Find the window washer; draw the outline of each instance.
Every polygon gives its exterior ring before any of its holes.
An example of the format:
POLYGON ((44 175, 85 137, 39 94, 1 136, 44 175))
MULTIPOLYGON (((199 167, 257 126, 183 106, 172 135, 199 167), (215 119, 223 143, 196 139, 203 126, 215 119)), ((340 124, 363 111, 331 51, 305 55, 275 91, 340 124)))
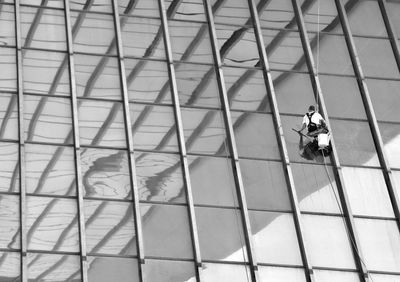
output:
POLYGON ((321 115, 315 111, 315 106, 311 105, 308 110, 308 112, 303 118, 302 128, 298 132, 300 136, 299 148, 300 154, 303 158, 310 160, 316 159, 320 156, 326 156, 330 155, 331 151, 331 147, 330 142, 323 147, 321 147, 318 140, 319 134, 326 135, 329 131, 326 126, 325 121, 321 115), (308 143, 304 145, 303 135, 309 139, 308 143), (307 127, 308 131, 306 136, 301 132, 307 127))

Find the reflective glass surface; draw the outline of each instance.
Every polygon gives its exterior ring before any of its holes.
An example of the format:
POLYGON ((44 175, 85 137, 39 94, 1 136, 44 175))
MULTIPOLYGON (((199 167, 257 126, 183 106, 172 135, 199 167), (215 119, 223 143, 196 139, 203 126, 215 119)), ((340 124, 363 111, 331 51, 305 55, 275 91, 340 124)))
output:
POLYGON ((0 143, 0 191, 5 192, 19 192, 19 171, 18 162, 19 158, 18 151, 18 145, 10 143, 0 143))
POLYGON ((283 281, 301 282, 305 282, 306 280, 305 273, 304 275, 304 270, 300 268, 291 268, 273 267, 259 266, 259 274, 261 278, 262 279, 266 281, 278 282, 283 281))
POLYGON ((143 153, 136 152, 135 156, 137 181, 139 189, 139 196, 140 200, 145 201, 179 202, 185 202, 185 187, 182 172, 182 165, 178 155, 170 154, 149 153, 141 152, 143 153))
POLYGON ((159 260, 150 259, 146 260, 145 271, 146 277, 151 281, 167 282, 172 281, 184 281, 180 279, 193 278, 186 281, 192 281, 195 276, 195 271, 193 262, 183 261, 177 261, 159 260))
POLYGON ((78 1, 74 1, 70 4, 70 8, 74 10, 82 10, 100 12, 104 12, 111 13, 112 11, 112 1, 110 0, 94 0, 90 2, 88 2, 84 0, 76 0, 78 1))
POLYGON ((400 268, 400 235, 395 221, 385 220, 362 219, 357 218, 355 222, 357 230, 359 235, 360 243, 364 256, 365 262, 368 268, 376 270, 398 272, 400 268))
POLYGON ((130 178, 129 173, 128 157, 126 152, 121 150, 103 149, 88 148, 81 151, 81 163, 82 179, 85 197, 117 198, 122 199, 131 198, 130 178))
POLYGON ((49 281, 59 282, 71 280, 72 281, 81 281, 80 269, 80 265, 79 256, 68 255, 50 254, 28 253, 28 281, 49 281))
MULTIPOLYGON (((358 274, 354 272, 334 271, 320 270, 316 270, 315 273, 315 277, 319 280, 317 281, 328 282, 359 282, 360 280, 359 276, 358 274)), ((375 281, 375 280, 376 279, 372 280, 375 281)))
POLYGON ((193 258, 192 243, 189 228, 189 221, 187 209, 185 206, 162 205, 154 204, 140 204, 140 209, 142 217, 143 227, 145 255, 148 256, 167 257, 172 258, 193 258))
POLYGON ((17 84, 16 58, 16 52, 14 49, 8 48, 0 48, 0 63, 4 67, 0 68, 0 78, 2 82, 0 85, 0 90, 3 91, 7 91, 16 90, 17 84))
POLYGON ((400 168, 400 156, 399 152, 400 148, 400 124, 387 123, 379 122, 379 126, 381 133, 387 158, 390 166, 394 168, 400 168))
POLYGON ((21 281, 17 278, 21 276, 20 269, 20 257, 19 253, 4 252, 0 252, 1 267, 0 270, 0 279, 7 281, 13 280, 16 281, 21 281))
POLYGON ((203 268, 204 278, 208 281, 222 281, 225 279, 232 282, 239 282, 246 281, 249 279, 250 271, 248 267, 244 265, 226 264, 208 263, 204 263, 203 268))
MULTIPOLYGON (((169 18, 185 20, 204 21, 205 21, 205 13, 203 5, 203 1, 199 0, 182 0, 177 6, 178 6, 174 13, 171 12, 167 14, 169 18)), ((172 7, 173 9, 175 5, 176 6, 176 2, 172 0, 165 0, 165 4, 167 8, 168 6, 168 11, 172 11, 172 7)))
POLYGON ((77 252, 79 251, 79 246, 77 208, 77 204, 75 200, 67 199, 44 197, 28 196, 27 201, 27 226, 28 230, 27 234, 28 250, 62 251, 77 252))
POLYGON ((70 95, 68 68, 68 62, 66 54, 62 53, 38 51, 34 50, 26 50, 23 50, 22 62, 23 64, 23 83, 24 91, 30 93, 35 93, 49 95, 70 95))
POLYGON ((270 212, 261 212, 251 211, 250 214, 251 225, 253 234, 253 239, 257 250, 258 262, 263 263, 267 263, 301 265, 302 263, 298 242, 297 241, 296 232, 292 216, 291 214, 287 214, 270 212))
POLYGON ((102 56, 76 55, 75 57, 75 71, 77 96, 82 97, 104 98, 121 100, 120 78, 117 58, 102 56))
POLYGON ((74 158, 74 153, 72 148, 68 147, 27 144, 25 148, 26 168, 26 188, 28 193, 54 195, 65 195, 72 196, 76 195, 75 171, 74 158))
POLYGON ((15 16, 14 7, 10 5, 1 5, 0 8, 0 32, 2 35, 0 42, 1 45, 11 46, 15 45, 15 16))
POLYGON ((346 268, 355 269, 355 264, 351 248, 351 244, 345 228, 344 218, 329 216, 303 215, 302 216, 304 226, 306 242, 310 249, 310 258, 313 266, 321 266, 337 268, 346 268))
POLYGON ((84 203, 85 225, 87 250, 89 254, 132 255, 136 255, 136 247, 133 242, 133 238, 135 235, 132 204, 126 202, 106 201, 85 200, 84 203))
POLYGON ((132 131, 134 147, 137 149, 163 151, 179 151, 178 145, 174 115, 172 107, 162 106, 135 104, 130 104, 132 131))
POLYGON ((88 259, 89 264, 88 273, 88 277, 89 281, 104 282, 112 281, 131 282, 139 282, 138 263, 136 259, 125 258, 111 257, 89 256, 88 259))
POLYGON ((197 204, 224 206, 238 206, 238 200, 236 195, 235 184, 232 171, 231 160, 226 158, 205 157, 189 156, 189 168, 193 194, 194 203, 197 204))
POLYGON ((249 208, 253 209, 274 210, 289 210, 291 209, 287 186, 283 169, 282 163, 269 161, 253 160, 241 159, 240 161, 241 169, 247 204, 249 208))
POLYGON ((128 0, 120 0, 119 2, 118 0, 119 13, 122 14, 126 14, 153 17, 159 17, 159 12, 157 0, 141 0, 135 1, 135 5, 131 5, 132 1, 128 0))
POLYGON ((20 249, 20 241, 19 218, 20 214, 19 207, 19 197, 10 195, 0 195, 0 203, 2 208, 0 210, 0 224, 2 228, 0 232, 0 247, 4 249, 20 249))
POLYGON ((240 212, 232 209, 213 208, 195 207, 200 245, 200 250, 204 259, 208 259, 224 261, 236 261, 240 262, 247 261, 247 254, 245 244, 241 218, 240 217, 240 212))
POLYGON ((22 6, 20 9, 21 22, 22 44, 24 48, 36 48, 58 50, 66 50, 66 34, 64 12, 61 10, 38 8, 26 7, 22 6))
POLYGON ((262 28, 276 28, 281 29, 286 28, 297 29, 296 21, 294 13, 292 4, 290 0, 279 0, 265 1, 259 0, 259 5, 259 7, 264 9, 258 9, 259 12, 260 24, 262 28))
POLYGON ((17 95, 14 95, 2 93, 0 95, 0 139, 9 139, 18 140, 18 122, 17 95))

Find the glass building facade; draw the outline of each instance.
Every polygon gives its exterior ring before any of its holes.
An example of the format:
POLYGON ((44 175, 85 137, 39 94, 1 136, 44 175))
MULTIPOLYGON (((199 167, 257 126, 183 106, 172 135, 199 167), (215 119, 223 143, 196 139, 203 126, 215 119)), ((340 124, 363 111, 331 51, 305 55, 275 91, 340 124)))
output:
POLYGON ((1 0, 0 8, 0 281, 167 282, 400 282, 400 0, 1 0), (317 104, 333 135, 331 156, 323 161, 308 161, 299 156, 299 136, 291 128, 299 128, 304 114, 310 104, 317 104))

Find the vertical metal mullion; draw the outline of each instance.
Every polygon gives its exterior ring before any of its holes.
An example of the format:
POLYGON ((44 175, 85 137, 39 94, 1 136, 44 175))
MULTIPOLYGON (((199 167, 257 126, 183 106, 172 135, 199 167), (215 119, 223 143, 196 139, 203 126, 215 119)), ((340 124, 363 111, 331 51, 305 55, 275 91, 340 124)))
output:
POLYGON ((24 119, 24 107, 23 84, 22 46, 21 37, 20 7, 20 0, 15 0, 14 6, 15 8, 15 29, 16 39, 17 75, 18 107, 19 147, 19 164, 20 188, 20 226, 21 260, 21 282, 28 282, 27 255, 27 226, 26 222, 27 218, 27 206, 25 178, 26 171, 25 164, 24 119))
MULTIPOLYGON (((353 213, 351 209, 350 203, 345 184, 341 166, 338 156, 333 136, 331 139, 332 153, 331 157, 334 166, 338 190, 345 219, 347 224, 345 227, 348 230, 349 238, 360 277, 364 281, 369 281, 369 277, 368 272, 364 263, 362 252, 360 248, 360 242, 355 229, 355 225, 353 213)), ((308 40, 308 36, 302 12, 297 0, 292 0, 293 5, 296 18, 298 22, 301 39, 302 42, 306 60, 310 73, 311 80, 315 95, 319 101, 318 105, 325 118, 328 128, 331 128, 328 114, 321 88, 312 53, 311 46, 308 40)))
POLYGON ((158 0, 159 3, 160 15, 164 36, 164 41, 166 52, 169 75, 172 97, 174 105, 174 111, 176 126, 178 133, 178 141, 181 153, 181 160, 183 168, 183 174, 186 190, 186 194, 188 205, 191 232, 193 243, 194 256, 196 267, 196 279, 200 282, 202 281, 202 262, 198 234, 192 190, 190 178, 189 166, 187 157, 187 153, 184 135, 183 127, 180 104, 177 86, 171 46, 166 12, 165 7, 164 0, 158 0))
POLYGON ((71 20, 70 15, 69 0, 64 0, 64 4, 67 46, 68 50, 69 72, 71 95, 72 125, 73 131, 75 163, 76 182, 77 192, 77 200, 78 218, 80 254, 81 276, 83 282, 88 282, 88 269, 85 226, 84 207, 83 194, 84 196, 84 189, 82 183, 81 157, 81 153, 79 131, 78 108, 77 97, 74 62, 73 39, 71 28, 71 20))
POLYGON ((132 127, 130 116, 130 108, 127 83, 126 78, 124 58, 123 49, 121 28, 119 15, 118 4, 117 0, 112 0, 115 29, 118 53, 120 80, 122 91, 125 127, 128 151, 128 157, 131 180, 131 189, 133 204, 133 213, 135 222, 136 242, 138 258, 139 277, 140 281, 146 281, 144 267, 145 261, 144 248, 142 224, 140 209, 138 187, 137 180, 135 158, 134 153, 133 137, 131 129, 132 127))
POLYGON ((255 34, 259 49, 260 57, 264 74, 264 78, 270 103, 276 132, 282 160, 288 187, 291 202, 293 210, 293 216, 301 254, 305 270, 307 281, 311 282, 315 281, 313 270, 310 262, 304 235, 304 229, 301 220, 301 213, 297 194, 290 162, 283 131, 283 128, 280 116, 276 95, 274 88, 272 76, 266 52, 266 48, 264 42, 262 34, 261 27, 259 20, 257 8, 253 0, 249 0, 249 4, 255 30, 255 34))
POLYGON ((229 150, 231 154, 231 161, 233 169, 233 173, 235 180, 241 214, 242 218, 245 240, 251 273, 252 281, 260 281, 258 273, 257 257, 253 241, 250 221, 244 189, 238 154, 237 150, 229 104, 227 93, 225 86, 224 78, 222 70, 222 62, 218 47, 218 42, 216 33, 216 29, 213 17, 212 7, 209 0, 203 0, 205 6, 209 29, 215 68, 216 68, 216 74, 223 115, 224 119, 229 150))
POLYGON ((394 25, 392 23, 388 14, 387 0, 378 0, 379 2, 380 9, 382 13, 383 18, 392 47, 396 61, 397 65, 400 71, 400 45, 399 40, 395 31, 394 25))
MULTIPOLYGON (((343 4, 339 1, 336 1, 337 8, 342 21, 343 29, 346 37, 346 41, 349 48, 350 54, 352 60, 361 94, 370 127, 380 163, 383 170, 383 174, 391 201, 398 227, 400 230, 400 198, 396 192, 395 181, 394 181, 391 169, 388 163, 384 148, 384 145, 375 113, 367 85, 365 76, 364 76, 357 52, 348 20, 343 4)), ((394 36, 393 29, 388 30, 389 36, 394 36), (392 34, 389 34, 391 30, 392 34)), ((397 50, 393 50, 395 55, 398 54, 398 48, 397 50)), ((384 23, 388 23, 388 19, 386 19, 384 23)), ((384 14, 384 19, 387 15, 384 14)))

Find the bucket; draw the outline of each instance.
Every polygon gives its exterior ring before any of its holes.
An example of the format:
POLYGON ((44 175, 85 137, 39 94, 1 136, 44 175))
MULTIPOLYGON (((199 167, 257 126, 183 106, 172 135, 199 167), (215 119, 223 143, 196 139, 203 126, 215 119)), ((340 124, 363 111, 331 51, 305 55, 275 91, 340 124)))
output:
POLYGON ((328 146, 329 146, 329 134, 322 133, 318 135, 318 143, 319 149, 323 149, 328 146))

